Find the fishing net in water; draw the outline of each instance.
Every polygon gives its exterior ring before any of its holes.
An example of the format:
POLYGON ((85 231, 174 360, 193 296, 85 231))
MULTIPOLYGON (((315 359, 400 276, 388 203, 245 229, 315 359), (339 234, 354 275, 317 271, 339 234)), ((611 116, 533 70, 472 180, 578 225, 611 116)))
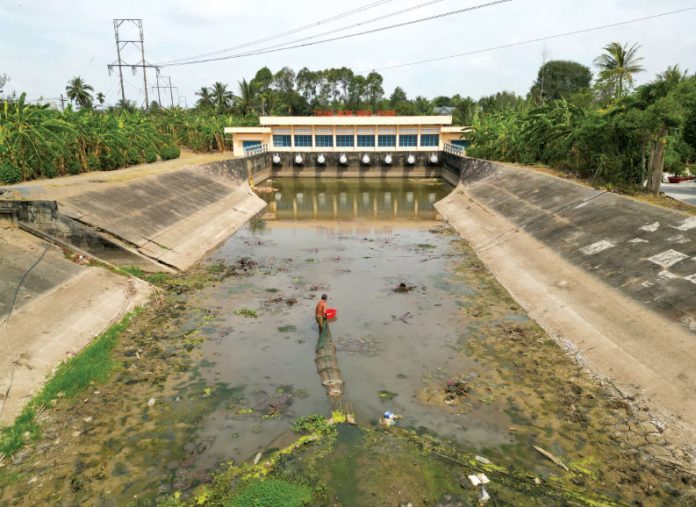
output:
POLYGON ((336 351, 336 347, 332 340, 331 332, 328 322, 325 322, 317 343, 316 348, 315 362, 317 371, 330 399, 332 403, 332 418, 341 417, 347 422, 354 423, 355 419, 352 406, 344 397, 344 384, 338 362, 336 351))

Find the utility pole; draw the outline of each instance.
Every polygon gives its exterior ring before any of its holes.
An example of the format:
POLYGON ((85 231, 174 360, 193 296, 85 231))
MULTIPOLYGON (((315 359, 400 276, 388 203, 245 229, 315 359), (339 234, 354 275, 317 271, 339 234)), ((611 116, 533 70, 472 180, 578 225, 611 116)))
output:
POLYGON ((109 73, 116 67, 118 68, 122 101, 122 105, 126 103, 125 91, 123 77, 123 67, 130 67, 134 75, 138 67, 142 68, 144 84, 145 104, 145 109, 149 109, 149 101, 147 81, 147 68, 155 68, 158 73, 159 67, 146 63, 144 48, 144 34, 143 30, 142 19, 130 18, 121 18, 119 19, 113 19, 114 32, 116 41, 117 57, 117 61, 107 66, 109 73), (121 52, 130 45, 140 50, 140 61, 133 63, 126 63, 121 52), (121 30, 124 24, 136 29, 138 34, 137 38, 129 39, 121 38, 121 30))
POLYGON ((542 103, 545 102, 545 96, 544 83, 545 77, 546 67, 545 67, 549 53, 546 44, 544 47, 542 54, 542 71, 540 87, 540 95, 542 103))
POLYGON ((64 112, 64 106, 66 99, 64 98, 62 93, 61 92, 60 98, 61 108, 61 112, 64 112))

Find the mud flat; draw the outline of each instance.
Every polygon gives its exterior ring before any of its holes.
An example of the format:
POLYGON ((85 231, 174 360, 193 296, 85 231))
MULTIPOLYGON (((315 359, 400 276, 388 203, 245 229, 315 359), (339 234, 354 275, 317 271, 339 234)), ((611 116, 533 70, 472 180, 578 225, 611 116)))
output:
POLYGON ((615 384, 629 400, 639 398, 647 403, 669 437, 682 445, 681 457, 693 466, 696 423, 696 292, 694 281, 696 250, 696 222, 693 217, 579 185, 551 176, 519 168, 473 159, 456 159, 461 175, 460 184, 453 193, 436 205, 438 210, 471 246, 483 262, 510 293, 544 329, 597 375, 615 384))

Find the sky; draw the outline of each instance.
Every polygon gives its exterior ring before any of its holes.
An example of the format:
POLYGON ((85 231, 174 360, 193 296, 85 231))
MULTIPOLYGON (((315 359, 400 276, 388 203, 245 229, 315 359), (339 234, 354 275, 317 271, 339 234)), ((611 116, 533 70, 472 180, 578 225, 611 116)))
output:
MULTIPOLYGON (((429 63, 386 69, 395 65, 515 43, 696 6, 696 0, 515 0, 403 27, 307 47, 216 62, 162 68, 161 73, 171 77, 175 103, 194 105, 196 89, 220 80, 236 92, 238 80, 251 78, 260 67, 267 66, 274 72, 284 66, 315 69, 346 66, 359 73, 375 69, 382 73, 387 97, 397 85, 405 89, 409 97, 459 94, 476 98, 503 90, 526 94, 533 83, 543 59, 573 60, 593 68, 593 60, 609 42, 639 43, 645 71, 636 76, 638 84, 652 80, 669 65, 679 64, 682 69, 696 70, 696 10, 630 24, 429 63)), ((97 91, 105 94, 108 105, 121 99, 117 72, 109 73, 106 66, 116 60, 113 18, 142 18, 146 60, 153 64, 215 52, 309 25, 310 29, 225 54, 256 49, 326 32, 343 35, 484 4, 492 0, 441 0, 397 16, 393 12, 424 4, 428 0, 345 0, 339 3, 322 0, 0 0, 0 74, 6 73, 11 79, 5 91, 26 92, 30 100, 58 98, 71 78, 79 75, 97 91), (372 4, 377 5, 324 24, 319 21, 372 4), (336 30, 380 16, 386 19, 347 30, 336 30)), ((144 102, 142 72, 124 69, 126 99, 144 102)), ((130 63, 141 59, 133 47, 125 49, 124 60, 130 63)), ((148 87, 154 85, 155 77, 154 70, 148 72, 148 87)), ((124 27, 122 37, 138 35, 124 27)), ((326 35, 312 41, 334 36, 326 35)))

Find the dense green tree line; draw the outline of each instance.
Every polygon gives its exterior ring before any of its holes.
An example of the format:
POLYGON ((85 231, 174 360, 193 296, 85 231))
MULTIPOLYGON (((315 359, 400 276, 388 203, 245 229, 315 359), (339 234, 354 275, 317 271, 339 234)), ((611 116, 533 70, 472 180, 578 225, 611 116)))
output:
POLYGON ((696 77, 680 70, 677 66, 670 67, 651 82, 634 89, 634 75, 642 70, 637 52, 639 47, 612 43, 604 48, 605 53, 594 61, 600 71, 592 87, 590 69, 573 62, 548 62, 542 69, 527 98, 484 115, 483 109, 474 117, 469 154, 476 157, 523 163, 543 163, 592 180, 622 186, 644 187, 653 192, 659 192, 663 169, 679 173, 696 162, 696 77))

